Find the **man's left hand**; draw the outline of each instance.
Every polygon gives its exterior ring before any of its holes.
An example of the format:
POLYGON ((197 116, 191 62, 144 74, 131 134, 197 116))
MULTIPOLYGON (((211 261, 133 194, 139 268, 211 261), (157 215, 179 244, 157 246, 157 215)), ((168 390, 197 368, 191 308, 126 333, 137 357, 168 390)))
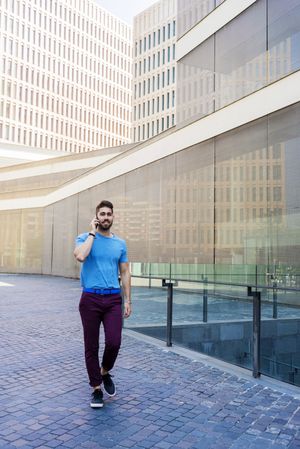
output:
POLYGON ((124 318, 128 318, 131 314, 131 304, 125 301, 124 306, 124 318))

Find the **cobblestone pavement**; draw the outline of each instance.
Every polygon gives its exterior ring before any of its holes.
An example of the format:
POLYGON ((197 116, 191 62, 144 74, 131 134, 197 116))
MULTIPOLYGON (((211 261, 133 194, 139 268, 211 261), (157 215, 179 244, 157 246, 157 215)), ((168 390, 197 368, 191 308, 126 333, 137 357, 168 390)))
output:
POLYGON ((0 312, 1 316, 0 339, 0 449, 21 449, 75 448, 98 449, 106 448, 123 449, 171 448, 186 449, 243 449, 293 449, 300 448, 300 404, 299 395, 295 395, 280 388, 276 390, 250 378, 238 376, 209 364, 188 357, 142 339, 133 337, 130 331, 125 332, 121 351, 113 372, 118 391, 115 398, 105 398, 105 405, 103 409, 94 410, 89 407, 90 390, 84 364, 81 322, 78 312, 79 284, 77 280, 43 276, 19 275, 0 275, 0 312))

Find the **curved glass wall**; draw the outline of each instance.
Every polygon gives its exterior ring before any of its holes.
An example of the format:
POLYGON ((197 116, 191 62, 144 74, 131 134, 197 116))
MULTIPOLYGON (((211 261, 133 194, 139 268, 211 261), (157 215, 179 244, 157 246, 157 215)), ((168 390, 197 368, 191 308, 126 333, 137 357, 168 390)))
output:
POLYGON ((87 229, 97 203, 103 198, 110 199, 115 205, 115 232, 127 240, 134 273, 172 274, 185 279, 201 279, 202 275, 209 276, 210 280, 220 280, 270 284, 271 278, 292 286, 299 283, 300 216, 299 150, 300 140, 300 103, 289 107, 212 139, 182 151, 77 194, 42 209, 31 209, 1 212, 0 243, 1 271, 38 272, 57 275, 78 276, 79 265, 73 258, 74 239, 77 234, 87 229))
POLYGON ((181 126, 205 116, 274 82, 300 68, 300 32, 299 28, 300 16, 300 0, 259 0, 180 60, 178 64, 177 93, 177 126, 181 126))

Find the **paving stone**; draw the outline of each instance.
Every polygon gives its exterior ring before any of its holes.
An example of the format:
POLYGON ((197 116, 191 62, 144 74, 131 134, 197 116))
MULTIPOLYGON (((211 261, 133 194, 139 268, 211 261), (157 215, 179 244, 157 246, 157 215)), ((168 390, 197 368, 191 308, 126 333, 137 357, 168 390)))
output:
MULTIPOLYGON (((85 368, 82 331, 78 308, 80 290, 78 280, 55 277, 28 275, 0 275, 1 281, 13 284, 13 288, 1 286, 0 371, 0 426, 0 449, 104 449, 108 448, 119 449, 172 449, 242 449, 300 449, 300 402, 298 398, 271 388, 266 388, 254 380, 239 377, 196 360, 192 360, 170 350, 130 336, 124 332, 122 347, 114 371, 118 394, 114 399, 105 398, 105 407, 100 410, 92 410, 89 406, 90 389, 85 368), (15 394, 17 381, 21 394, 15 394)), ((100 349, 103 350, 103 332, 101 332, 100 349)))

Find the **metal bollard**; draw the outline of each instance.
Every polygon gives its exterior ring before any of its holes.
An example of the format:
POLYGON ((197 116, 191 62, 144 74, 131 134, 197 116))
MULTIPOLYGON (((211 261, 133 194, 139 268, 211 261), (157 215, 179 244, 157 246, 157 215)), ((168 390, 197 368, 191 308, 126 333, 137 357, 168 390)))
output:
POLYGON ((207 322, 208 318, 208 297, 207 282, 207 278, 204 278, 203 281, 203 318, 203 322, 207 322))
POLYGON ((166 337, 166 345, 169 347, 173 346, 172 345, 172 333, 173 305, 173 285, 177 286, 177 281, 171 281, 171 280, 167 282, 164 278, 162 281, 162 286, 164 287, 168 287, 167 300, 167 316, 166 337))
POLYGON ((277 293, 277 283, 275 280, 273 283, 273 318, 276 319, 278 318, 278 310, 277 293))
POLYGON ((260 377, 260 350, 261 320, 261 292, 255 291, 253 292, 251 287, 248 287, 248 296, 253 296, 253 369, 252 373, 254 378, 260 377))

